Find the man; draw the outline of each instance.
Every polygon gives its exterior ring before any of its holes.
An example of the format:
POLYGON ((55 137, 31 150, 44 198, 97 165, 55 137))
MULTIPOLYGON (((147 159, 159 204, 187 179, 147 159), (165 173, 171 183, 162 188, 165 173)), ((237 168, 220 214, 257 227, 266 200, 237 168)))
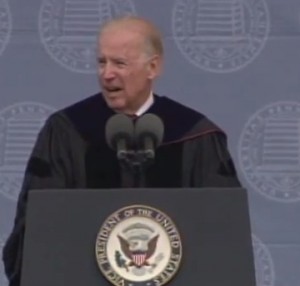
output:
POLYGON ((168 98, 155 94, 152 89, 153 81, 160 75, 163 59, 163 46, 159 32, 151 23, 136 17, 125 17, 108 22, 102 27, 99 37, 99 78, 103 93, 99 93, 55 113, 49 117, 40 133, 27 166, 23 187, 20 193, 13 230, 4 248, 3 257, 6 273, 12 286, 19 285, 27 197, 29 189, 56 188, 122 188, 121 169, 115 153, 105 142, 105 124, 110 117, 117 113, 140 116, 144 113, 152 113, 158 115, 163 121, 165 128, 163 141, 156 151, 155 161, 146 172, 146 186, 151 187, 177 187, 240 186, 229 152, 227 149, 226 136, 223 131, 203 115, 168 98))

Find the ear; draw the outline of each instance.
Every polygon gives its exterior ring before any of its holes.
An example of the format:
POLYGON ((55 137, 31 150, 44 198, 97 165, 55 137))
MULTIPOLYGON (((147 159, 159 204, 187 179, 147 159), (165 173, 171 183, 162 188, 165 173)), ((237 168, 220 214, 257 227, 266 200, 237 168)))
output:
POLYGON ((162 66, 162 58, 157 55, 155 55, 149 60, 147 68, 148 68, 148 79, 152 80, 159 76, 161 74, 162 66))

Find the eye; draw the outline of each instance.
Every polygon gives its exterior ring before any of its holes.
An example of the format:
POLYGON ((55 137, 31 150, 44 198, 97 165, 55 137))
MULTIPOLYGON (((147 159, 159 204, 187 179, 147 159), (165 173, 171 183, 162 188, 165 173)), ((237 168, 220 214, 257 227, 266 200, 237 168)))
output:
POLYGON ((102 58, 98 58, 98 64, 101 66, 105 65, 106 61, 106 60, 102 58))
POLYGON ((125 67, 126 66, 126 62, 122 60, 116 60, 115 63, 116 66, 121 67, 125 67))

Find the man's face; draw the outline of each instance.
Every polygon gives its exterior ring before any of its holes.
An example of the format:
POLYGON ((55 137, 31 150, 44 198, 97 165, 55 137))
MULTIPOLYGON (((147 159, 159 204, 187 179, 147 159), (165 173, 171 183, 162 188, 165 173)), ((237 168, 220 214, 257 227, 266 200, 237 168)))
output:
POLYGON ((98 72, 104 98, 110 108, 118 111, 128 113, 136 111, 148 96, 151 90, 151 81, 156 75, 156 67, 155 60, 147 59, 145 52, 145 45, 142 36, 136 33, 125 31, 121 29, 109 29, 103 32, 99 40, 99 55, 98 59, 99 63, 98 72))

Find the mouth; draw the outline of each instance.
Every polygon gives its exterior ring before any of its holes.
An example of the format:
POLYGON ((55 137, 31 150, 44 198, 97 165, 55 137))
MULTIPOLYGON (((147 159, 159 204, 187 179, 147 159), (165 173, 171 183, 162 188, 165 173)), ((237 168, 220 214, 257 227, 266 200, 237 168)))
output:
POLYGON ((115 93, 120 91, 123 89, 120 87, 105 87, 105 90, 109 93, 115 93))

